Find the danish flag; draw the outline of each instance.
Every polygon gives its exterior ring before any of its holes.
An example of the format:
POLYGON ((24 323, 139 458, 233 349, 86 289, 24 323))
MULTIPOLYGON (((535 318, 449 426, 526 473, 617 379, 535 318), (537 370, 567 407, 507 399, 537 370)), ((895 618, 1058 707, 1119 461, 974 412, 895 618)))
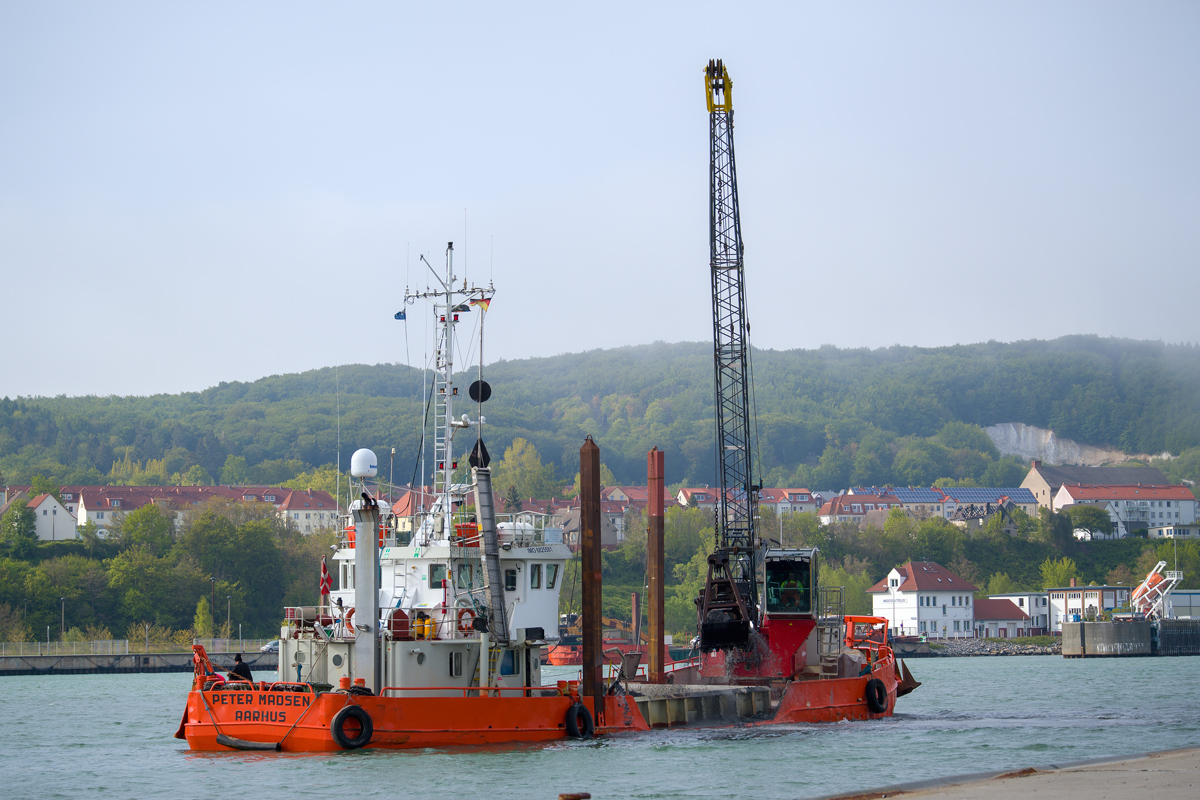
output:
POLYGON ((320 595, 326 595, 330 594, 332 586, 332 578, 327 568, 326 561, 326 557, 322 556, 320 586, 320 595))

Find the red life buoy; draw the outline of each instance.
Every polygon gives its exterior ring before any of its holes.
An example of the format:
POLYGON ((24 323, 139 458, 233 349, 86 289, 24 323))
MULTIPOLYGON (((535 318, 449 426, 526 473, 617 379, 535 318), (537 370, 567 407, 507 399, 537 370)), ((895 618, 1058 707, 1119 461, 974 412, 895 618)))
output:
POLYGON ((466 634, 473 632, 473 623, 475 616, 474 612, 468 608, 461 608, 458 613, 457 618, 457 626, 460 633, 466 634))

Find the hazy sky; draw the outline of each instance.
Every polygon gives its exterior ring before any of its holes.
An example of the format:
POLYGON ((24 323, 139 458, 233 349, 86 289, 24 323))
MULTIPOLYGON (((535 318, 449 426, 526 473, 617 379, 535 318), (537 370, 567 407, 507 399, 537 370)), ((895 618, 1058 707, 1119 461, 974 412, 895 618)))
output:
POLYGON ((438 266, 451 239, 469 280, 495 281, 486 360, 711 337, 708 261, 708 130, 701 74, 707 58, 723 57, 733 77, 739 185, 753 343, 760 347, 931 345, 1088 333, 1195 342, 1200 243, 1200 3, 1005 3, 555 4, 4 2, 0 14, 0 396, 169 393, 347 362, 423 362, 424 319, 396 323, 406 282, 425 288, 420 252, 438 266))

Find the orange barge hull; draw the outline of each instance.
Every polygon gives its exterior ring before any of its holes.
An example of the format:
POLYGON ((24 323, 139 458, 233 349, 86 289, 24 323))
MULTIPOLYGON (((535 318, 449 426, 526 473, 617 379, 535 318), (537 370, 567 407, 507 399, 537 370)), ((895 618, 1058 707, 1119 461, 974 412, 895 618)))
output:
MULTIPOLYGON (((279 746, 263 748, 285 751, 315 752, 344 750, 332 737, 331 724, 335 715, 348 705, 357 705, 370 716, 374 731, 366 748, 411 748, 461 746, 548 741, 567 738, 566 717, 574 701, 571 697, 384 697, 327 693, 316 695, 296 692, 191 690, 182 731, 191 750, 214 751, 245 749, 218 743, 218 734, 245 743, 279 746)), ((604 724, 595 726, 597 734, 649 729, 631 697, 606 696, 604 724)))
POLYGON ((889 655, 881 659, 872 671, 866 675, 859 677, 796 681, 789 683, 773 718, 768 724, 835 722, 843 720, 860 720, 884 718, 893 714, 897 697, 898 679, 894 658, 889 655), (873 679, 881 680, 886 691, 885 709, 879 712, 872 711, 868 703, 867 684, 873 679))

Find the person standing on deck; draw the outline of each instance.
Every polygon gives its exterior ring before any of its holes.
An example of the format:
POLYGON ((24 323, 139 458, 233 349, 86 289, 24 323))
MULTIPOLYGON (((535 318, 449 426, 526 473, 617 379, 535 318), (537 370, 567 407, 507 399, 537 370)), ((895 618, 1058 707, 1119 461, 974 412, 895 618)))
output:
POLYGON ((228 672, 231 677, 236 676, 246 681, 253 682, 252 674, 248 665, 243 662, 241 653, 235 655, 234 659, 235 663, 234 667, 228 672))

